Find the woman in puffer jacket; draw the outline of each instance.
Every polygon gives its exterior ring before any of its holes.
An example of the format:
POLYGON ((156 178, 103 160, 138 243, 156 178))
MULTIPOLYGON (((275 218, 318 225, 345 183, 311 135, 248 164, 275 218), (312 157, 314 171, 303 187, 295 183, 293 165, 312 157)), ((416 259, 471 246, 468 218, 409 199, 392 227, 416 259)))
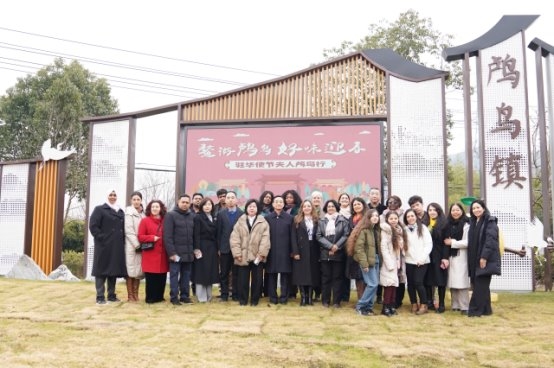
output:
POLYGON ((238 279, 238 296, 240 305, 247 305, 250 294, 250 302, 252 306, 258 305, 261 294, 262 268, 261 263, 266 261, 270 248, 269 225, 265 219, 260 213, 260 205, 256 199, 251 199, 246 202, 245 209, 245 213, 237 220, 230 237, 230 245, 235 264, 238 270, 237 281, 238 279))

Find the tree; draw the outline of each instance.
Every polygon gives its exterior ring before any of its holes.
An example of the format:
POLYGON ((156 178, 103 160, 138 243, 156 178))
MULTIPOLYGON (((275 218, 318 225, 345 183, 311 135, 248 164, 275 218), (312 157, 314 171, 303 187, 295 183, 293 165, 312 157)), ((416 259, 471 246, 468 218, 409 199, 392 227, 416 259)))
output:
POLYGON ((410 61, 438 69, 450 71, 450 78, 446 83, 455 88, 461 88, 462 82, 462 72, 460 63, 445 63, 441 55, 444 48, 450 47, 453 35, 445 34, 433 29, 431 18, 421 18, 418 12, 414 10, 409 10, 400 14, 398 19, 391 23, 386 20, 382 20, 377 24, 370 24, 369 29, 369 34, 356 43, 349 41, 343 41, 340 46, 324 50, 323 55, 328 59, 346 54, 350 52, 368 49, 389 48, 410 61))
POLYGON ((40 70, 35 74, 19 79, 15 86, 8 89, 5 96, 0 97, 0 116, 5 122, 0 140, 0 160, 26 159, 40 157, 40 150, 43 142, 50 138, 53 146, 60 144, 61 149, 75 148, 77 154, 70 160, 66 182, 66 191, 71 199, 82 199, 86 197, 88 154, 88 125, 82 124, 80 120, 87 116, 100 116, 118 113, 117 101, 110 96, 110 88, 106 80, 97 78, 75 60, 67 65, 59 58, 52 64, 40 70))

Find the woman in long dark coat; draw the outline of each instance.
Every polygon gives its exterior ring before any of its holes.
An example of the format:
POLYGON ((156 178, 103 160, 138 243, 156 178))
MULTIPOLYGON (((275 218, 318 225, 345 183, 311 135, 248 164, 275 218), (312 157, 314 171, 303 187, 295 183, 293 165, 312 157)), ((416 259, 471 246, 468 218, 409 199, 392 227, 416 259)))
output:
POLYGON ((433 288, 437 286, 439 301, 439 305, 435 312, 440 313, 444 313, 445 309, 445 298, 448 273, 450 249, 444 245, 442 232, 446 224, 446 217, 442 208, 438 203, 430 203, 426 209, 430 219, 430 223, 428 227, 430 231, 433 243, 433 247, 430 256, 430 262, 425 279, 425 283, 428 300, 428 310, 435 310, 435 306, 433 300, 433 288))
POLYGON ((96 207, 93 211, 89 220, 89 228, 94 240, 94 249, 92 275, 95 277, 96 295, 96 304, 106 304, 105 289, 105 285, 107 282, 107 298, 109 302, 120 302, 115 292, 116 279, 119 277, 127 277, 127 273, 125 259, 125 238, 124 223, 125 213, 117 203, 117 195, 114 189, 108 192, 107 202, 96 207))
POLYGON ((500 275, 501 271, 501 262, 499 246, 498 229, 496 217, 491 216, 483 200, 476 200, 471 204, 470 211, 471 218, 468 239, 468 269, 473 291, 470 301, 468 312, 468 317, 478 317, 492 314, 490 291, 490 286, 492 275, 500 275))
POLYGON ((196 285, 196 295, 199 302, 209 302, 212 298, 212 285, 219 282, 217 231, 217 226, 215 214, 215 207, 213 202, 210 198, 206 198, 201 201, 199 206, 201 210, 194 218, 194 241, 193 239, 195 257, 194 266, 194 278, 196 285))
POLYGON ((293 258, 292 269, 292 284, 298 286, 301 292, 301 306, 309 305, 313 305, 312 294, 314 287, 320 287, 321 283, 319 256, 319 245, 315 239, 315 234, 319 218, 315 208, 312 204, 310 200, 304 200, 301 205, 301 210, 295 217, 292 225, 291 234, 291 241, 293 258))

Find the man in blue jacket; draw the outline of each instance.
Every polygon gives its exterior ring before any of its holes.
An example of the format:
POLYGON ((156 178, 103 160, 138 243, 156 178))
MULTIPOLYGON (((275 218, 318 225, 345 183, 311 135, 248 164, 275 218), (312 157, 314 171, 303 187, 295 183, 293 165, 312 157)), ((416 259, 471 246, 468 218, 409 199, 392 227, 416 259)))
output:
POLYGON ((183 303, 191 303, 190 294, 190 281, 193 259, 194 261, 193 248, 193 225, 194 213, 190 210, 191 202, 190 196, 186 194, 181 194, 178 200, 177 206, 171 211, 166 214, 164 221, 163 240, 170 263, 170 293, 171 303, 175 305, 180 305, 183 303))

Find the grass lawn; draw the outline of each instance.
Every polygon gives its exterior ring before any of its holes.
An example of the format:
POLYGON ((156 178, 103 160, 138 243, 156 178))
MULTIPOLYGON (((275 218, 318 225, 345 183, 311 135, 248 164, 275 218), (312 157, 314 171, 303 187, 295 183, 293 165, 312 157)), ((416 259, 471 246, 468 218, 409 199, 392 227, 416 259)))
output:
MULTIPOLYGON (((443 314, 411 315, 407 303, 399 311, 399 315, 389 318, 381 315, 366 317, 356 315, 353 308, 356 298, 339 309, 326 309, 319 305, 301 308, 294 299, 286 305, 269 305, 265 297, 257 307, 239 307, 237 302, 197 304, 174 306, 167 302, 155 305, 124 303, 95 306, 95 288, 92 282, 29 281, 0 278, 0 363, 2 367, 292 367, 453 367, 554 367, 554 294, 542 292, 528 293, 498 293, 498 299, 493 305, 494 314, 490 317, 468 318, 457 312, 448 311, 443 314)), ((126 299, 125 284, 118 283, 117 290, 119 298, 126 299)), ((141 300, 144 296, 144 284, 141 284, 141 300)))

